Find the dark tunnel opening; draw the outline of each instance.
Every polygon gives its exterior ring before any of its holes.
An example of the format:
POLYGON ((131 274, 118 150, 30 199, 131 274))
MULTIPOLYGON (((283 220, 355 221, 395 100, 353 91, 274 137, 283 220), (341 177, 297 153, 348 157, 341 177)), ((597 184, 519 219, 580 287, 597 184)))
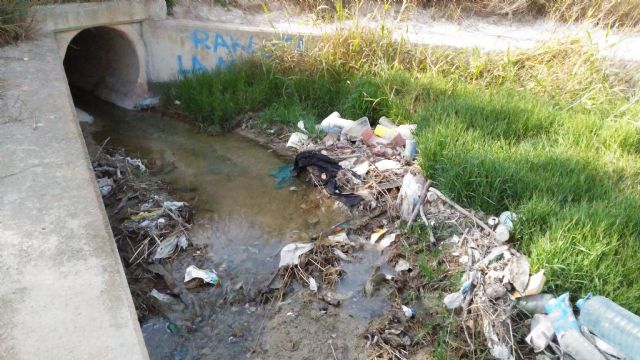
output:
POLYGON ((64 67, 68 81, 74 95, 78 93, 86 92, 91 93, 105 100, 126 108, 132 108, 136 101, 140 99, 143 94, 138 94, 140 73, 139 58, 134 44, 124 32, 108 27, 95 27, 81 31, 72 39, 67 48, 64 60, 64 67))

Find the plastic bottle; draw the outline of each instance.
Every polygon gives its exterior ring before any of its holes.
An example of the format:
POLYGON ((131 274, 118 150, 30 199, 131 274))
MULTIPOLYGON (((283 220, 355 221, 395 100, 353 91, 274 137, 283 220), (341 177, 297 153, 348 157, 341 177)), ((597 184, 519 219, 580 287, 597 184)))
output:
POLYGON ((598 349, 583 336, 579 330, 571 329, 560 335, 558 340, 562 350, 577 360, 606 360, 604 356, 600 353, 598 349))
POLYGON ((509 211, 504 211, 506 212, 501 213, 499 217, 499 219, 500 223, 508 227, 509 231, 513 231, 513 223, 516 219, 517 218, 515 214, 509 211))
POLYGON ((413 139, 406 139, 405 142, 405 146, 404 155, 405 159, 411 161, 415 158, 417 150, 417 142, 413 139))
POLYGON ((516 306, 522 310, 530 314, 545 314, 545 305, 551 300, 555 298, 555 296, 551 294, 539 294, 537 295, 527 296, 521 297, 516 300, 516 306))
POLYGON ((341 118, 339 113, 337 112, 333 112, 326 118, 321 122, 320 127, 325 128, 332 128, 336 127, 344 129, 346 127, 350 126, 354 124, 354 121, 346 119, 341 118))
POLYGON ((576 305, 580 310, 579 320, 581 325, 585 326, 603 340, 623 353, 630 359, 636 359, 640 358, 640 317, 625 309, 609 299, 601 296, 593 296, 590 295, 578 301, 576 305))

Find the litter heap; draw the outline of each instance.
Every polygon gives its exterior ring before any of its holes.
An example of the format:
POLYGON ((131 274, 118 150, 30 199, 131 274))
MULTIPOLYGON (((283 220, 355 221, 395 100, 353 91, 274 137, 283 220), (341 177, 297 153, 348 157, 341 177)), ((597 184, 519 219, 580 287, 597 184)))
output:
POLYGON ((146 167, 141 160, 126 157, 123 151, 117 151, 109 149, 103 149, 93 162, 93 166, 99 189, 109 213, 109 217, 119 219, 112 224, 121 224, 114 232, 117 242, 122 245, 121 254, 128 255, 125 259, 128 264, 133 265, 144 260, 158 260, 169 257, 173 254, 178 247, 183 249, 188 246, 187 231, 191 227, 192 211, 187 203, 175 201, 169 195, 165 186, 160 182, 148 176, 146 167))
MULTIPOLYGON (((369 243, 381 251, 397 242, 405 234, 397 227, 401 222, 409 225, 421 221, 429 230, 429 244, 445 249, 456 261, 455 268, 464 272, 459 290, 444 297, 445 306, 458 314, 470 348, 475 348, 467 331, 477 323, 491 355, 498 359, 512 359, 532 356, 531 349, 543 358, 604 359, 640 359, 640 318, 605 298, 589 297, 577 302, 582 314, 576 321, 567 294, 557 297, 542 293, 545 281, 544 269, 532 274, 528 258, 516 250, 509 242, 513 237, 516 215, 506 210, 499 217, 478 215, 461 207, 432 186, 413 162, 416 155, 415 125, 396 125, 387 118, 381 118, 376 128, 372 130, 367 117, 354 121, 341 118, 339 113, 333 113, 316 128, 322 135, 314 140, 301 121, 298 125, 300 131, 291 134, 287 146, 298 151, 293 164, 274 171, 277 186, 284 186, 288 177, 299 175, 305 170, 312 181, 350 210, 353 218, 312 237, 313 242, 288 244, 281 252, 280 273, 286 278, 293 276, 305 284, 322 299, 335 306, 340 304, 326 299, 328 291, 343 274, 340 267, 340 261, 349 261, 356 246, 349 238, 355 233, 361 237, 365 224, 385 214, 388 226, 379 230, 367 227, 369 243), (460 229, 458 234, 438 243, 432 229, 437 222, 453 223, 460 229), (519 350, 518 337, 514 329, 530 322, 531 330, 525 341, 532 347, 524 354, 519 350)), ((369 334, 369 345, 373 345, 375 358, 406 358, 411 342, 404 327, 415 314, 412 309, 401 304, 395 304, 385 324, 378 324, 369 334)), ((405 258, 396 261, 396 276, 375 273, 365 287, 365 294, 375 291, 375 282, 392 281, 398 289, 407 284, 402 272, 413 266, 405 258)))
MULTIPOLYGON (((123 151, 109 148, 101 148, 92 162, 99 190, 102 196, 118 249, 133 291, 136 287, 135 281, 145 277, 145 270, 143 265, 171 257, 180 249, 185 249, 189 244, 187 231, 191 227, 193 212, 189 204, 175 200, 168 192, 167 188, 163 183, 149 175, 148 170, 141 160, 127 157, 123 151)), ((146 296, 136 296, 136 307, 139 312, 147 306, 138 302, 146 296)))

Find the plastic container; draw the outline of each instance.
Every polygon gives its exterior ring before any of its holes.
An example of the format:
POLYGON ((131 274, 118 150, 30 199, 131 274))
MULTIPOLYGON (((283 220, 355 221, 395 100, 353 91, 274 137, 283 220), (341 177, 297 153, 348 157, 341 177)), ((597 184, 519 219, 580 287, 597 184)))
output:
POLYGON ((375 135, 381 138, 386 142, 393 145, 400 146, 405 146, 405 139, 401 136, 396 127, 391 128, 380 124, 378 124, 374 131, 374 135, 375 135))
POLYGON ((585 326, 592 332, 609 344, 626 355, 628 359, 640 359, 640 317, 625 309, 609 299, 602 296, 593 296, 590 295, 578 301, 576 305, 580 310, 579 320, 581 325, 585 326))
POLYGON ((354 141, 361 139, 366 143, 373 135, 373 131, 371 128, 369 121, 367 117, 362 117, 356 121, 351 125, 343 129, 342 134, 346 135, 349 140, 354 141))

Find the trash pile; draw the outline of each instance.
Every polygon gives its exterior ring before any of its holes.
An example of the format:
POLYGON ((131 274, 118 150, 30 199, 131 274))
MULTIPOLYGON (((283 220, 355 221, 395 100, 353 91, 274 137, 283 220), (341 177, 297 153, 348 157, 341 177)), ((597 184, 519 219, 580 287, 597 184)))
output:
POLYGON ((144 261, 158 261, 172 256, 177 250, 186 248, 189 244, 187 231, 191 226, 193 213, 189 205, 185 202, 174 201, 163 184, 149 176, 147 169, 141 160, 128 157, 121 151, 102 147, 95 157, 92 163, 99 190, 103 198, 109 217, 114 225, 113 230, 122 257, 126 265, 132 266, 144 261))
POLYGON ((504 243, 510 238, 516 219, 515 214, 505 211, 498 218, 490 217, 487 221, 492 232, 472 230, 464 233, 462 237, 454 236, 445 243, 451 245, 460 263, 466 270, 462 278, 459 291, 446 296, 443 301, 448 309, 460 309, 463 322, 469 319, 479 319, 490 354, 497 359, 507 359, 524 358, 514 342, 513 319, 518 319, 520 314, 530 318, 530 331, 524 340, 540 358, 585 360, 594 359, 637 359, 640 349, 640 318, 606 298, 590 294, 576 303, 581 315, 576 319, 568 292, 557 297, 542 292, 546 279, 543 270, 532 274, 528 258, 518 252, 509 244, 504 243))
MULTIPOLYGON (((635 359, 640 352, 640 319, 609 300, 601 297, 585 298, 577 303, 582 313, 576 321, 567 294, 557 297, 542 293, 545 282, 544 269, 532 274, 528 258, 509 245, 517 218, 513 212, 505 211, 499 217, 476 214, 461 207, 432 186, 413 162, 416 155, 415 125, 396 125, 384 116, 373 130, 366 117, 355 121, 344 119, 335 111, 317 126, 323 138, 313 137, 301 121, 298 125, 299 131, 290 135, 287 146, 298 151, 294 162, 275 171, 276 187, 284 187, 288 178, 306 172, 313 183, 322 188, 350 211, 353 218, 311 237, 312 242, 289 244, 281 250, 280 275, 286 279, 294 277, 304 283, 324 301, 323 288, 332 288, 342 275, 341 261, 351 261, 364 236, 369 239, 368 244, 382 251, 404 239, 405 234, 398 225, 422 222, 428 230, 430 244, 447 250, 457 263, 451 267, 464 270, 459 290, 444 297, 445 307, 458 312, 470 349, 475 348, 466 328, 480 331, 492 356, 498 359, 523 358, 514 329, 522 326, 522 312, 531 318, 531 331, 526 341, 534 351, 544 358, 603 359, 635 359), (437 240, 433 230, 439 224, 452 224, 457 228, 456 235, 437 240)), ((409 324, 415 314, 410 307, 398 302, 368 334, 368 342, 376 358, 406 358, 411 342, 409 324)), ((391 263, 395 262, 395 274, 387 274, 375 268, 364 290, 368 297, 381 283, 390 283, 399 294, 406 286, 414 286, 421 294, 426 291, 418 276, 407 271, 413 267, 409 259, 385 259, 391 263)))
POLYGON ((384 207, 389 211, 394 211, 397 192, 401 185, 403 177, 410 171, 419 172, 418 168, 412 166, 416 153, 416 143, 413 135, 416 125, 404 125, 396 126, 391 120, 382 117, 374 130, 370 127, 368 119, 364 117, 356 121, 341 118, 339 113, 334 112, 318 125, 316 131, 325 134, 320 141, 314 141, 305 128, 303 122, 299 122, 298 126, 301 131, 291 134, 286 146, 298 151, 292 166, 286 166, 273 173, 280 188, 284 185, 287 178, 300 174, 303 170, 307 170, 312 182, 324 189, 351 210, 356 206, 361 210, 368 211, 375 208, 384 207))

